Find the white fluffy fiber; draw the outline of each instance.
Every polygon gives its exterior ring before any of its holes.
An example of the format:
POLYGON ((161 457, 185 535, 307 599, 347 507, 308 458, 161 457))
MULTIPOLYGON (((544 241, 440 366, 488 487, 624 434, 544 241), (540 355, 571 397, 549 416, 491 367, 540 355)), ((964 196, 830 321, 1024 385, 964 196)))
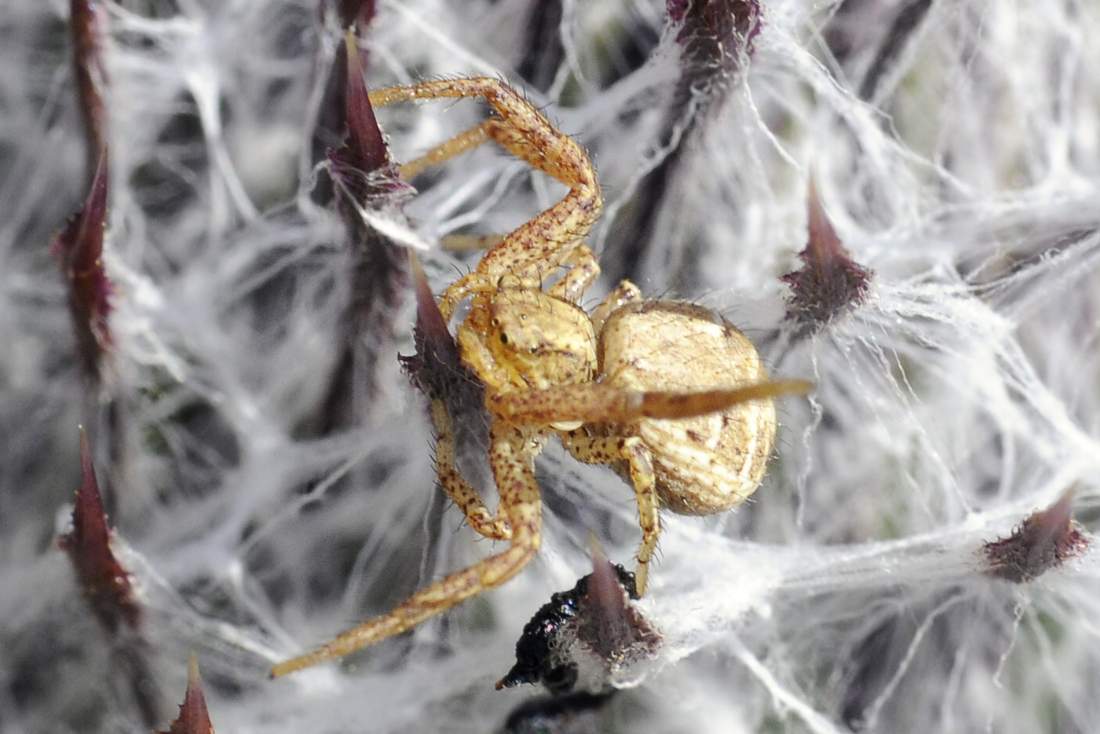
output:
MULTIPOLYGON (((1100 75, 1100 12, 1091 1, 935 0, 867 101, 856 93, 903 2, 769 0, 753 57, 706 119, 680 121, 694 133, 662 138, 670 92, 679 74, 677 45, 657 0, 562 1, 562 63, 548 90, 527 89, 528 96, 591 151, 607 196, 607 212, 591 243, 609 265, 621 265, 607 249, 643 177, 676 143, 686 146, 638 273, 641 289, 714 305, 759 342, 779 375, 815 380, 811 398, 783 400, 781 437, 768 479, 749 505, 723 518, 664 517, 665 533, 644 609, 667 636, 661 660, 603 712, 604 730, 659 732, 1089 732, 1100 722, 1100 569, 1095 552, 1020 587, 980 575, 980 547, 1075 486, 1077 516, 1087 528, 1097 518, 1100 459, 1100 75), (875 276, 865 305, 782 355, 776 339, 787 290, 777 277, 795 268, 806 239, 806 190, 812 173, 841 239, 875 276), (828 49, 838 33, 852 46, 842 63, 828 49), (622 50, 633 43, 649 53, 632 65, 622 50)), ((394 315, 399 344, 386 344, 378 396, 357 396, 355 426, 325 434, 300 429, 322 400, 337 354, 336 325, 349 295, 343 228, 336 215, 311 201, 310 136, 338 32, 320 27, 313 0, 153 0, 106 3, 112 186, 106 265, 115 286, 115 343, 100 405, 90 407, 76 362, 64 284, 46 250, 51 235, 84 198, 83 151, 62 1, 12 0, 0 16, 0 590, 0 732, 147 732, 105 634, 89 614, 56 541, 78 482, 77 424, 90 424, 122 562, 131 570, 144 608, 143 636, 166 727, 183 692, 187 654, 197 652, 214 727, 227 734, 298 732, 494 731, 534 689, 495 690, 523 624, 539 605, 589 571, 585 542, 592 529, 615 561, 628 562, 638 539, 631 490, 607 468, 582 466, 552 447, 538 465, 548 509, 542 554, 517 580, 356 659, 269 683, 267 668, 490 552, 436 489, 425 403, 397 370, 396 352, 411 353, 412 298, 394 315), (113 432, 101 416, 109 399, 121 416, 113 432)), ((442 75, 493 74, 517 83, 533 0, 383 0, 364 38, 371 87, 442 75)), ((437 293, 473 260, 446 255, 433 243, 450 231, 505 232, 560 197, 560 188, 494 149, 483 149, 441 170, 405 208, 437 293)), ((396 158, 405 161, 481 115, 475 103, 409 105, 379 113, 396 158)))

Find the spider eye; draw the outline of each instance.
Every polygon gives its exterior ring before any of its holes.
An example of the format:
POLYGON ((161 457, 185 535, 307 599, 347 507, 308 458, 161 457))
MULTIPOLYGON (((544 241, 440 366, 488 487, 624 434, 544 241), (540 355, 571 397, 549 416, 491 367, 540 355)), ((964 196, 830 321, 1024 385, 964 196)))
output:
POLYGON ((505 345, 509 343, 509 342, 508 338, 506 334, 502 332, 500 335, 500 342, 505 345))

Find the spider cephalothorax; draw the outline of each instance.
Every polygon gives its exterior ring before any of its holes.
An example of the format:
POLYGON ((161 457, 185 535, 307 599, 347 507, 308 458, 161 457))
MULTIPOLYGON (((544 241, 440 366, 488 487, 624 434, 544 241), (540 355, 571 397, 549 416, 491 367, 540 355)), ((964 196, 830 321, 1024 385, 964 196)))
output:
POLYGON ((599 274, 598 262, 583 241, 603 208, 594 169, 584 150, 505 84, 494 78, 471 78, 434 81, 371 92, 373 105, 441 97, 482 97, 497 115, 444 143, 401 169, 406 177, 490 139, 570 188, 563 199, 496 242, 473 271, 449 285, 437 303, 443 322, 449 322, 458 305, 469 298, 471 307, 456 333, 462 364, 484 384, 484 403, 490 419, 489 462, 499 496, 499 508, 492 513, 455 466, 454 430, 444 395, 431 395, 439 482, 479 535, 509 543, 508 548, 426 587, 386 615, 366 621, 313 652, 276 665, 272 674, 280 675, 349 653, 401 632, 517 574, 537 552, 541 537, 541 499, 533 462, 549 436, 556 434, 579 461, 611 464, 629 478, 635 490, 643 539, 638 550, 637 591, 645 593, 648 565, 658 541, 660 502, 676 511, 702 515, 731 507, 746 498, 759 484, 775 433, 773 396, 807 389, 801 381, 769 382, 752 343, 724 320, 699 307, 662 301, 644 302, 637 287, 624 281, 589 315, 576 304, 599 274))
POLYGON ((596 335, 588 314, 572 303, 539 290, 513 287, 505 277, 496 292, 481 294, 475 298, 470 312, 457 333, 462 361, 474 370, 490 390, 500 393, 548 388, 555 385, 588 382, 596 371, 596 335))

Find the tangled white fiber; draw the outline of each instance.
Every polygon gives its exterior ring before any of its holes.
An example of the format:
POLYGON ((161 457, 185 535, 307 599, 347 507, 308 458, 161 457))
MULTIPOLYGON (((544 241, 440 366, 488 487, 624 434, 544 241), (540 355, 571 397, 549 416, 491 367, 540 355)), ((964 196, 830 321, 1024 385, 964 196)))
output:
MULTIPOLYGON (((600 709, 549 720, 544 732, 1096 732, 1100 721, 1100 559, 1087 543, 1100 517, 1100 80, 1100 6, 1088 0, 485 0, 364 1, 358 30, 368 88, 477 73, 506 79, 592 154, 607 204, 590 242, 605 271, 587 306, 628 276, 649 296, 683 298, 713 307, 753 338, 774 375, 813 380, 810 396, 779 400, 780 435, 764 486, 739 510, 707 519, 663 514, 661 547, 641 609, 665 639, 657 658, 600 709), (849 257, 872 274, 857 298, 799 330, 790 309, 798 294, 780 277, 803 266, 811 185, 849 257), (1073 551, 997 574, 997 542, 1072 491, 1073 551)), ((537 461, 546 525, 540 554, 516 579, 350 659, 271 681, 267 670, 491 552, 438 490, 426 401, 401 371, 397 355, 413 353, 414 292, 400 271, 408 248, 417 250, 437 294, 480 256, 443 250, 443 235, 506 233, 561 197, 563 187, 489 145, 417 178, 415 195, 359 212, 393 259, 356 253, 330 191, 324 148, 338 146, 343 128, 325 121, 342 32, 334 0, 9 0, 0 20, 0 734, 166 730, 184 693, 188 654, 197 655, 210 719, 221 734, 528 731, 507 718, 535 689, 493 690, 534 610, 591 569, 586 543, 593 532, 611 559, 630 566, 639 536, 632 490, 608 467, 582 465, 554 445, 537 461), (111 284, 109 326, 97 376, 83 367, 70 293, 49 244, 89 193, 89 144, 74 69, 69 14, 93 5, 110 182, 102 265, 111 284), (57 539, 68 531, 80 470, 78 425, 86 427, 120 565, 129 573, 138 622, 112 631, 57 539), (348 311, 365 303, 369 317, 348 334, 348 311)), ((407 161, 484 117, 483 106, 467 101, 394 106, 377 112, 394 160, 407 161)))

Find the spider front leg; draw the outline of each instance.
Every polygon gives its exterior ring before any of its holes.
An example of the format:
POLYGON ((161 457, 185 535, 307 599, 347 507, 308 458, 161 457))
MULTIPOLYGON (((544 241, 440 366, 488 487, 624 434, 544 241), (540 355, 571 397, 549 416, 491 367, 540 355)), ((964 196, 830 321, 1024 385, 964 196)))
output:
POLYGON ((447 495, 463 513, 470 527, 484 537, 494 540, 508 540, 511 536, 511 528, 502 515, 503 508, 499 508, 496 516, 492 515, 484 504, 477 491, 461 475, 456 466, 455 437, 452 418, 441 400, 431 400, 431 416, 436 432, 436 465, 439 482, 447 495))
POLYGON ((493 431, 491 438, 490 461, 499 490, 501 507, 511 529, 511 547, 462 571, 450 575, 418 592, 388 614, 368 620, 313 651, 277 664, 271 670, 271 677, 277 677, 346 655, 406 631, 429 618, 453 607, 466 599, 503 583, 520 571, 537 552, 541 541, 541 500, 533 469, 533 457, 526 434, 511 427, 504 426, 493 431))
POLYGON ((597 259, 588 246, 582 244, 573 251, 563 264, 569 269, 562 278, 552 285, 548 290, 549 295, 574 303, 578 303, 581 297, 598 277, 600 270, 597 259))
POLYGON ((489 138, 489 128, 495 124, 500 124, 495 120, 488 120, 465 130, 431 148, 427 152, 411 161, 400 166, 399 171, 403 179, 410 181, 428 168, 440 165, 453 158, 486 142, 489 138))
POLYGON ((578 460, 590 464, 612 464, 625 459, 628 465, 637 503, 639 524, 642 534, 642 540, 637 551, 636 588, 639 596, 644 596, 647 587, 648 567, 658 542, 660 530, 659 515, 659 503, 651 453, 639 437, 590 436, 582 429, 564 434, 562 440, 568 451, 578 460))
MULTIPOLYGON (((562 264, 567 270, 566 274, 546 291, 552 296, 576 303, 598 277, 600 270, 597 259, 588 246, 582 244, 576 248, 562 264)), ((453 234, 442 237, 443 248, 455 252, 478 251, 494 246, 504 238, 499 235, 475 235, 453 234)), ((624 280, 618 289, 608 296, 609 300, 615 297, 614 305, 611 310, 630 300, 640 300, 641 295, 637 287, 624 280), (624 285, 629 285, 637 294, 637 298, 621 298, 624 285)))
POLYGON ((434 157, 431 152, 422 158, 431 157, 440 162, 475 146, 487 139, 492 139, 531 166, 547 173, 567 186, 589 189, 588 193, 600 193, 594 171, 586 154, 572 138, 556 129, 542 113, 502 80, 490 77, 469 77, 463 78, 435 80, 377 89, 369 92, 369 101, 376 107, 417 100, 455 98, 483 98, 500 118, 485 121, 438 146, 434 157))
POLYGON ((538 150, 531 147, 522 136, 515 133, 501 119, 488 119, 459 133, 429 149, 426 153, 399 167, 401 178, 410 180, 429 168, 440 165, 451 159, 492 139, 516 157, 522 160, 538 170, 545 170, 538 150))
POLYGON ((497 245, 504 239, 503 235, 486 234, 482 235, 470 234, 449 234, 441 237, 440 241, 443 249, 453 252, 475 252, 487 250, 497 245))
POLYGON ((519 425, 546 425, 575 422, 592 423, 627 423, 643 418, 669 419, 692 417, 720 411, 741 403, 772 398, 790 394, 804 394, 812 388, 811 383, 801 380, 779 380, 761 382, 737 388, 696 391, 641 391, 626 389, 607 383, 588 383, 559 385, 543 389, 486 395, 486 406, 497 418, 519 425))
POLYGON ((629 280, 623 280, 593 311, 590 317, 597 334, 601 331, 608 317, 616 310, 626 304, 642 301, 643 297, 639 288, 629 280))
MULTIPOLYGON (((412 85, 382 89, 370 93, 370 102, 377 106, 418 99, 474 97, 484 98, 499 117, 461 135, 452 148, 459 153, 479 143, 483 133, 532 166, 549 174, 571 189, 562 200, 510 233, 480 261, 476 270, 453 283, 440 298, 440 310, 448 322, 459 302, 472 294, 494 288, 501 277, 509 272, 524 281, 541 282, 544 274, 560 265, 584 239, 602 211, 602 197, 593 166, 586 153, 572 138, 556 129, 539 111, 500 80, 486 77, 430 81, 412 85)), ((452 155, 449 149, 432 158, 438 161, 452 155)))

